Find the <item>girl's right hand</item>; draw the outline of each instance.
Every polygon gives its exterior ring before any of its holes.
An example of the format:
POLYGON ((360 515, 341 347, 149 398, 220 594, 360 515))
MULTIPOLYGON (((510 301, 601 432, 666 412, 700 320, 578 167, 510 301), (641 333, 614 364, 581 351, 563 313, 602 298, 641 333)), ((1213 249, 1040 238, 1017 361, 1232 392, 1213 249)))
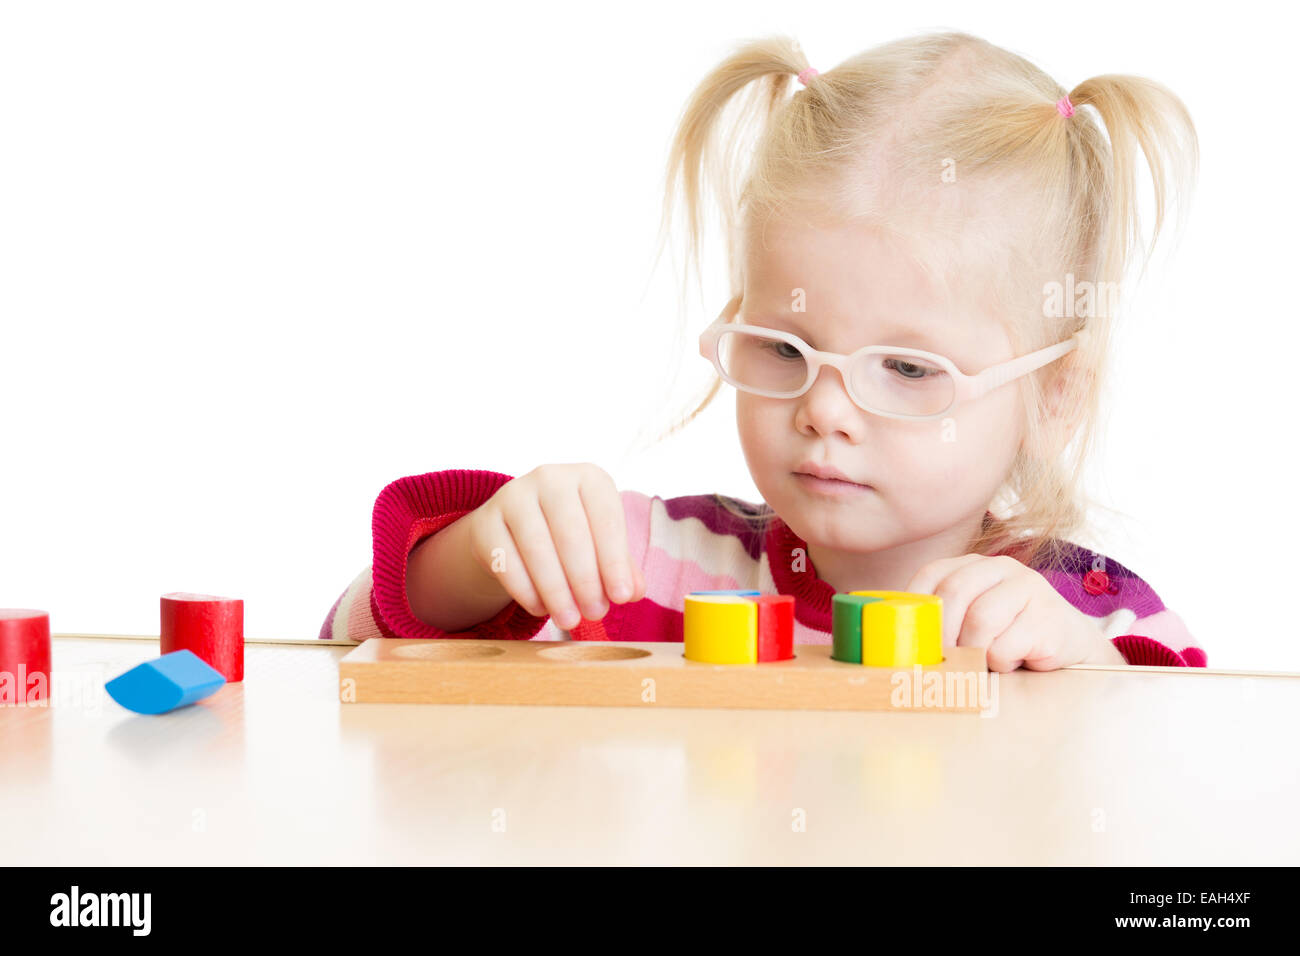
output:
POLYGON ((543 465, 504 484, 490 499, 469 514, 471 556, 509 595, 535 617, 550 615, 558 626, 568 631, 583 619, 599 620, 608 612, 609 604, 638 600, 645 596, 644 577, 629 551, 626 520, 621 497, 610 475, 592 463, 543 465))

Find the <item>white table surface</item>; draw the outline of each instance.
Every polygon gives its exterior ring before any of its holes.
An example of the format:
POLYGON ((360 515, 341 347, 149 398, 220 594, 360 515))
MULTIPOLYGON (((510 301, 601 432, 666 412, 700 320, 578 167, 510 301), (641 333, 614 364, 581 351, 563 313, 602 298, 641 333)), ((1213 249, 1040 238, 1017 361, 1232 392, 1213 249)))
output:
POLYGON ((1300 802, 1300 678, 1164 669, 1073 669, 999 675, 997 717, 938 713, 340 704, 336 662, 352 648, 319 643, 246 645, 245 679, 188 708, 160 716, 134 715, 103 692, 104 681, 159 653, 157 640, 57 637, 53 641, 53 700, 48 707, 0 707, 0 814, 7 823, 0 863, 95 865, 180 864, 1146 864, 1163 865, 1296 864, 1300 859, 1295 809, 1300 802))

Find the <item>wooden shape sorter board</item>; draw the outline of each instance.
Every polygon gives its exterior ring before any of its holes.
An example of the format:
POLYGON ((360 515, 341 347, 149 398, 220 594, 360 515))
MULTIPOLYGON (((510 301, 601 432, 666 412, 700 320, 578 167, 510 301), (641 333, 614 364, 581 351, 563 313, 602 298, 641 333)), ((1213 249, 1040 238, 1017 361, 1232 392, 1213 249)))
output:
POLYGON ((369 638, 339 661, 340 698, 343 702, 595 706, 646 706, 829 710, 913 710, 979 712, 990 696, 984 647, 947 647, 941 664, 908 668, 872 667, 832 660, 830 645, 796 645, 794 659, 743 665, 718 665, 686 660, 682 643, 579 642, 452 639, 422 640, 369 638))

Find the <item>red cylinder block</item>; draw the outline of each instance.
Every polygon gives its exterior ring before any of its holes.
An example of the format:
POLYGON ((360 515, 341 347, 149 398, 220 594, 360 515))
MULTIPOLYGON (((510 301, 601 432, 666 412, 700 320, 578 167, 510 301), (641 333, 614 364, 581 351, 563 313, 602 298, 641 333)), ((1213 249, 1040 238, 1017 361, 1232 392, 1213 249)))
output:
POLYGON ((0 609, 0 705, 48 700, 50 682, 51 652, 49 617, 47 612, 29 609, 0 609))
POLYGON ((792 595, 766 594, 751 598, 758 606, 757 661, 762 662, 793 659, 793 631, 795 599, 792 595))
POLYGON ((161 611, 160 650, 163 655, 186 648, 218 671, 231 683, 242 681, 244 649, 243 600, 174 591, 161 597, 161 611))

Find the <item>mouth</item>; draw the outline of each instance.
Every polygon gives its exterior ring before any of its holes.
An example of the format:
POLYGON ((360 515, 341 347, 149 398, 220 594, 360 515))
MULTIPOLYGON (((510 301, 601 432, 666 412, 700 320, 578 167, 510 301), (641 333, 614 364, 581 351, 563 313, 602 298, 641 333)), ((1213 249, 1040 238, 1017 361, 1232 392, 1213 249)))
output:
POLYGON ((805 472, 793 472, 794 476, 797 482, 807 490, 818 494, 832 496, 843 496, 860 494, 873 490, 870 485, 850 481, 846 479, 833 477, 822 477, 805 472))

